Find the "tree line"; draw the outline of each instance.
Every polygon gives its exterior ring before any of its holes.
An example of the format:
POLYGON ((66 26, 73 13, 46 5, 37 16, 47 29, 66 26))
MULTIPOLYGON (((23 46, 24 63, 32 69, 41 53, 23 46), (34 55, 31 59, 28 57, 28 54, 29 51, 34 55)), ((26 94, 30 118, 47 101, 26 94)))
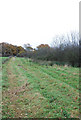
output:
POLYGON ((2 54, 2 58, 3 57, 16 56, 25 52, 27 51, 21 46, 16 46, 8 43, 2 42, 4 43, 0 43, 1 48, 0 46, 1 49, 0 52, 2 54))
POLYGON ((79 50, 80 52, 79 48, 80 50, 79 41, 79 34, 77 32, 73 32, 68 35, 66 35, 56 36, 54 39, 52 44, 51 45, 50 47, 48 44, 41 44, 36 47, 36 49, 32 48, 30 44, 24 44, 24 47, 19 46, 15 46, 7 43, 1 43, 2 47, 2 56, 10 56, 25 57, 31 58, 35 60, 50 61, 51 61, 51 65, 53 65, 55 62, 61 64, 66 64, 78 67, 80 67, 80 60, 79 62, 80 58, 79 60, 80 57, 79 50))

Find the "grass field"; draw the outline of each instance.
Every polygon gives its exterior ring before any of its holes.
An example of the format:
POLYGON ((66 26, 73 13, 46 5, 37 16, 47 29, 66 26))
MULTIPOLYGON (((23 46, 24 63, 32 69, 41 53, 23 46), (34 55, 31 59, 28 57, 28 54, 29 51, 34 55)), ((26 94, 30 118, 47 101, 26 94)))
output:
POLYGON ((1 114, 2 108, 2 104, 1 106, 2 98, 2 57, 0 57, 0 120, 2 117, 2 112, 1 114))
POLYGON ((2 57, 2 62, 3 62, 9 57, 2 57))
POLYGON ((4 65, 3 63, 2 76, 2 90, 3 102, 2 106, 3 110, 2 112, 3 118, 9 118, 7 117, 14 118, 39 118, 78 118, 79 116, 79 70, 78 68, 59 66, 55 65, 53 66, 49 66, 41 65, 31 62, 31 60, 30 59, 13 57, 14 58, 9 59, 4 65))

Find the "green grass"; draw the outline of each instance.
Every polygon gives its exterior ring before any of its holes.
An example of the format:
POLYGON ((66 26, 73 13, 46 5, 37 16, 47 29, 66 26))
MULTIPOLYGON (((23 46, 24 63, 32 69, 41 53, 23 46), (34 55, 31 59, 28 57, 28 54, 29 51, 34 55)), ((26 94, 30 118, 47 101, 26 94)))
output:
POLYGON ((0 57, 0 120, 2 117, 2 113, 1 115, 2 107, 1 103, 2 101, 2 57, 0 57))
POLYGON ((7 63, 3 64, 3 78, 2 76, 3 83, 2 81, 3 89, 3 118, 11 117, 31 118, 31 117, 38 118, 63 118, 78 118, 79 114, 79 69, 77 68, 71 67, 57 66, 59 65, 50 66, 40 65, 36 63, 32 62, 28 59, 24 58, 11 58, 7 63), (17 94, 15 95, 12 94, 13 91, 15 93, 16 90, 17 94), (24 85, 27 83, 27 86, 24 85), (11 107, 14 106, 13 108, 11 107))
POLYGON ((2 62, 3 62, 9 57, 2 57, 2 62))

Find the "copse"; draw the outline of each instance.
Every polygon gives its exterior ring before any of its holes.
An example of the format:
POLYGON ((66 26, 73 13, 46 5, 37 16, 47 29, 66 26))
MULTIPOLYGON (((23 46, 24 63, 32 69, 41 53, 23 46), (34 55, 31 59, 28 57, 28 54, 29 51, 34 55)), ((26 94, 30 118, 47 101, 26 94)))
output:
POLYGON ((55 59, 58 61, 65 62, 72 65, 73 67, 76 63, 78 66, 79 52, 79 35, 80 34, 76 33, 73 32, 69 34, 64 36, 64 35, 56 37, 55 39, 54 37, 54 43, 53 41, 52 47, 53 47, 55 52, 54 56, 54 60, 55 59))
MULTIPOLYGON (((33 49, 30 44, 24 44, 24 48, 20 46, 16 46, 6 43, 1 43, 2 49, 2 56, 12 56, 10 55, 14 56, 16 55, 18 57, 26 57, 31 58, 37 60, 47 61, 51 61, 52 65, 54 64, 52 63, 59 63, 64 65, 65 64, 72 65, 73 67, 77 66, 75 67, 80 67, 81 65, 81 64, 79 64, 81 60, 80 54, 81 48, 81 46, 79 46, 79 33, 77 32, 72 32, 69 34, 59 36, 61 35, 59 35, 55 36, 51 45, 50 47, 48 44, 42 44, 38 45, 36 49, 33 49)), ((81 41, 80 39, 80 43, 81 45, 81 41)))
POLYGON ((51 45, 51 47, 48 45, 40 44, 42 45, 37 46, 37 50, 33 53, 32 57, 35 59, 45 60, 50 61, 55 61, 57 62, 66 64, 71 65, 74 67, 74 66, 78 67, 80 66, 79 63, 79 33, 77 32, 71 32, 70 34, 64 35, 59 36, 59 35, 55 37, 51 45))
POLYGON ((41 44, 37 46, 37 48, 38 50, 44 48, 49 48, 51 47, 47 44, 41 44))
POLYGON ((24 48, 20 46, 16 46, 8 43, 2 42, 4 43, 0 43, 0 46, 2 46, 2 51, 1 52, 3 53, 1 53, 3 57, 16 56, 20 56, 22 55, 20 54, 25 52, 25 49, 24 48))
MULTIPOLYGON (((67 36, 62 35, 64 36, 59 36, 57 43, 59 40, 59 44, 57 45, 56 43, 56 46, 54 50, 55 52, 56 50, 55 59, 56 57, 58 62, 59 61, 67 63, 73 66, 74 67, 75 66, 79 66, 79 33, 75 32, 70 32, 72 33, 65 35, 67 36)), ((53 47, 54 49, 54 46, 53 47)))
POLYGON ((48 44, 41 44, 37 46, 37 48, 34 53, 34 58, 44 60, 48 60, 48 54, 50 47, 48 44))

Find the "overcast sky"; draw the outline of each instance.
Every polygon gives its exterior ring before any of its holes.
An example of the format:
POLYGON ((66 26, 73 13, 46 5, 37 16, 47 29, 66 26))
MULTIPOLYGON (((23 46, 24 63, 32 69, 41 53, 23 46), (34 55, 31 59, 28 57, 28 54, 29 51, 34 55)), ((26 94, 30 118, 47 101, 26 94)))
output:
POLYGON ((79 31, 79 0, 0 0, 0 42, 6 42, 11 43, 15 45, 22 45, 26 43, 29 43, 33 46, 31 47, 35 47, 40 44, 43 43, 51 44, 52 40, 53 42, 53 37, 58 34, 63 34, 67 33, 71 31, 79 31))

